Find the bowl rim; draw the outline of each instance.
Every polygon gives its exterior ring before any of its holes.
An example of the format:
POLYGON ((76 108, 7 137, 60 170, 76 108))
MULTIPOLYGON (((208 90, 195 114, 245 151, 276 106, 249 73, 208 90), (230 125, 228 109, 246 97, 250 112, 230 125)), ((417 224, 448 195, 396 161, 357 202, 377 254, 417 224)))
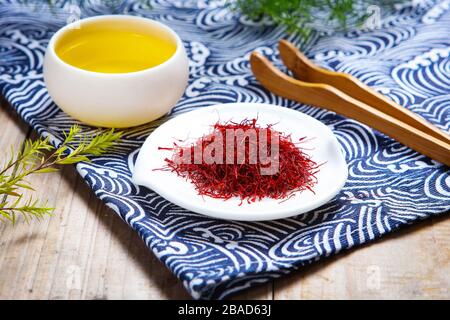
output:
POLYGON ((116 78, 133 76, 146 74, 162 68, 176 59, 176 58, 184 48, 181 38, 178 35, 172 28, 158 21, 146 17, 120 14, 116 15, 112 14, 100 15, 84 18, 73 22, 62 27, 52 35, 47 47, 46 55, 50 54, 57 63, 72 70, 83 74, 104 77, 116 77, 116 78), (70 64, 65 61, 56 53, 55 46, 56 42, 66 33, 77 24, 96 20, 139 20, 165 30, 174 38, 176 45, 176 50, 170 57, 170 58, 155 66, 141 70, 129 72, 113 73, 109 73, 86 70, 70 64))

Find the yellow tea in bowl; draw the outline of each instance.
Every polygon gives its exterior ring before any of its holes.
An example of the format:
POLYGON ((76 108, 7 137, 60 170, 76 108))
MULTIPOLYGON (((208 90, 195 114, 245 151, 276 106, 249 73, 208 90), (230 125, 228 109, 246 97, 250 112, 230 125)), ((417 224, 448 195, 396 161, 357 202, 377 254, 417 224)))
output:
POLYGON ((171 58, 177 48, 174 42, 159 35, 145 30, 138 30, 130 26, 108 23, 103 21, 102 23, 91 23, 83 25, 81 28, 72 30, 59 39, 55 47, 56 54, 65 62, 75 67, 89 71, 104 73, 126 73, 139 71, 151 68, 161 64, 171 58))
POLYGON ((54 34, 48 43, 43 66, 43 75, 48 93, 57 106, 74 118, 90 125, 115 128, 137 126, 154 120, 169 112, 182 96, 188 83, 189 73, 189 61, 181 39, 172 29, 160 22, 142 17, 127 15, 102 15, 83 19, 63 27, 54 34))

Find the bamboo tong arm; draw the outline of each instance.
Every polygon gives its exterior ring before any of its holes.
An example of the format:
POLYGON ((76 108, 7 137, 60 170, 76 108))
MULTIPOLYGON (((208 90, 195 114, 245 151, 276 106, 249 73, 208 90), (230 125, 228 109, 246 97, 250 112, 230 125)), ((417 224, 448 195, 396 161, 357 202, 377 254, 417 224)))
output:
POLYGON ((418 115, 394 102, 388 98, 372 89, 356 78, 348 74, 328 70, 318 67, 305 56, 291 43, 282 39, 279 43, 280 54, 283 62, 294 74, 297 79, 307 82, 327 84, 362 102, 379 110, 384 113, 393 117, 432 136, 445 142, 450 143, 450 135, 436 127, 418 115))
POLYGON ((276 68, 264 57, 258 53, 253 53, 250 60, 252 69, 255 76, 261 83, 266 88, 276 94, 295 101, 313 105, 327 109, 369 125, 375 129, 388 135, 405 145, 450 167, 450 144, 426 133, 385 113, 350 96, 328 84, 304 82, 290 77, 276 68))

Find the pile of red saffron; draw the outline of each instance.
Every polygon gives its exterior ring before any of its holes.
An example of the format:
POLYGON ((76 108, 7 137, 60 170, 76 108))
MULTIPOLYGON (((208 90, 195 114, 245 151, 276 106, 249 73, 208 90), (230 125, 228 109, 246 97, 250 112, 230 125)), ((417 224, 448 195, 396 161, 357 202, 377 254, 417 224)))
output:
MULTIPOLYGON (((167 169, 191 181, 200 195, 227 200, 234 197, 251 202, 265 198, 286 199, 292 196, 294 192, 308 190, 313 192, 312 188, 317 182, 315 176, 319 166, 297 146, 304 138, 297 143, 293 142, 290 136, 274 130, 271 125, 261 129, 256 119, 243 121, 239 123, 233 122, 217 123, 212 126, 212 132, 199 139, 194 143, 187 146, 180 146, 175 142, 171 148, 158 148, 162 150, 168 150, 173 151, 172 158, 166 158, 167 169), (205 150, 210 144, 215 142, 217 135, 221 134, 224 138, 231 130, 239 130, 245 133, 249 130, 253 130, 258 135, 262 129, 267 136, 266 142, 268 155, 270 154, 273 134, 279 135, 276 141, 278 149, 278 155, 271 161, 275 161, 278 169, 275 174, 261 174, 261 169, 267 168, 269 164, 261 162, 259 157, 256 163, 250 161, 251 140, 247 139, 238 140, 234 141, 234 162, 227 161, 226 157, 227 153, 225 138, 223 140, 223 154, 218 162, 211 163, 202 158, 195 163, 195 150, 205 150), (245 149, 245 161, 238 164, 237 155, 240 146, 245 149), (187 156, 190 161, 179 161, 183 156, 187 156)), ((212 156, 216 155, 213 149, 212 156)), ((257 143, 261 142, 258 137, 257 143)))

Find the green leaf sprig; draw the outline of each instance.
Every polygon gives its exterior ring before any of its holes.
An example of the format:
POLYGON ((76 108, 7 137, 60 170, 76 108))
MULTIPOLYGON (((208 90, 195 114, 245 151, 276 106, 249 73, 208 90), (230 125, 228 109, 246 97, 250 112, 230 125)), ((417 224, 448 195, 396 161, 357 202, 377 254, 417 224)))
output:
POLYGON ((284 26, 289 32, 296 33, 305 38, 309 37, 312 30, 317 30, 321 25, 324 30, 331 31, 331 29, 346 29, 350 25, 361 25, 370 15, 366 10, 371 5, 377 5, 381 8, 391 7, 394 4, 403 0, 380 0, 376 1, 362 0, 233 0, 229 2, 232 9, 239 11, 250 19, 257 20, 263 17, 267 17, 276 24, 284 26))
POLYGON ((14 224, 17 219, 17 215, 21 214, 27 222, 32 218, 42 218, 43 216, 52 214, 54 208, 48 206, 46 202, 42 203, 38 200, 33 198, 32 196, 25 200, 23 194, 23 190, 34 190, 26 178, 32 174, 53 172, 58 170, 59 165, 73 164, 83 161, 89 162, 89 156, 98 156, 103 154, 112 147, 121 138, 122 132, 116 132, 112 129, 95 135, 91 138, 87 134, 83 134, 79 126, 75 125, 70 128, 69 132, 64 132, 64 140, 60 146, 56 148, 49 143, 49 138, 38 138, 35 142, 27 138, 16 153, 11 147, 10 155, 0 171, 0 196, 2 196, 0 203, 0 221, 10 221, 14 224))

